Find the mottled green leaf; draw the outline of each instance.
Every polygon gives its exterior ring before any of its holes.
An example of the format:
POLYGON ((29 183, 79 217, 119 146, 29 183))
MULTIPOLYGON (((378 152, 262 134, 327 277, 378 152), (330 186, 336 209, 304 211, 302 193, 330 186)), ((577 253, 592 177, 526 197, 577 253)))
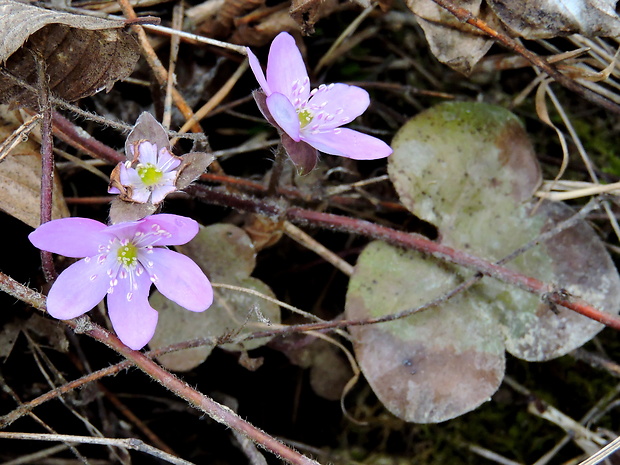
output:
MULTIPOLYGON (((352 328, 361 368, 378 396, 394 414, 409 421, 436 422, 449 419, 471 410, 490 398, 503 378, 504 348, 517 357, 533 361, 547 360, 562 355, 586 342, 602 329, 602 325, 566 309, 553 307, 532 294, 489 278, 485 278, 465 292, 438 306, 396 322, 352 328)), ((403 204, 415 214, 438 227, 441 243, 493 261, 500 260, 573 214, 564 204, 538 203, 530 198, 540 182, 540 170, 527 135, 516 117, 503 108, 477 103, 450 103, 440 105, 418 115, 399 131, 393 143, 394 152, 389 161, 389 173, 403 204)), ((346 309, 348 318, 379 317, 412 308, 444 295, 474 272, 413 252, 408 252, 380 243, 373 243, 361 254, 348 290, 346 309)), ((620 306, 620 278, 604 246, 590 226, 583 221, 520 255, 506 266, 579 296, 601 309, 617 313, 620 306)))
MULTIPOLYGON (((204 312, 198 313, 191 312, 166 299, 156 292, 150 298, 151 305, 159 311, 159 321, 155 335, 150 343, 151 348, 163 347, 180 342, 200 338, 213 338, 220 342, 267 329, 270 324, 280 324, 280 313, 279 306, 258 296, 237 290, 225 289, 215 287, 214 292, 214 304, 204 312)), ((255 278, 249 276, 255 265, 255 254, 252 242, 242 229, 228 224, 216 224, 201 229, 198 235, 189 243, 179 249, 193 259, 205 272, 213 283, 223 283, 247 289, 274 298, 273 292, 266 284, 255 278)), ((213 344, 164 355, 159 358, 160 362, 169 369, 180 371, 189 371, 204 362, 213 349, 213 344)), ((261 346, 268 342, 269 337, 244 341, 237 343, 224 343, 221 347, 227 350, 250 350, 261 346)))

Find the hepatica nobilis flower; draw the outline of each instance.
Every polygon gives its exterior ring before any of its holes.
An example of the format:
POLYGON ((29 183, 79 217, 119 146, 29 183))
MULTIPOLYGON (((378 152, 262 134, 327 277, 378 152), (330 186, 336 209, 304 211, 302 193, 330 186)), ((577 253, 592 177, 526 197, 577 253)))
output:
POLYGON ((145 203, 149 201, 153 204, 159 204, 170 193, 176 190, 175 184, 178 174, 177 169, 181 163, 181 158, 172 155, 167 147, 158 147, 155 143, 145 140, 130 146, 134 161, 129 161, 117 165, 118 173, 110 178, 118 180, 108 188, 108 193, 123 194, 127 200, 139 203, 145 203))
POLYGON ((292 36, 282 31, 272 42, 269 53, 267 67, 265 75, 256 56, 247 48, 250 66, 262 89, 255 93, 255 99, 264 116, 281 131, 282 142, 293 162, 304 171, 308 171, 314 167, 317 159, 317 150, 329 154, 360 160, 369 160, 387 157, 393 150, 381 140, 354 130, 339 127, 352 121, 366 110, 370 102, 369 95, 364 89, 342 83, 323 85, 311 90, 305 64, 292 36))
POLYGON ((70 257, 85 258, 73 264, 61 273, 50 289, 47 300, 47 310, 53 317, 64 320, 74 318, 90 310, 107 295, 108 313, 115 331, 123 343, 136 351, 145 346, 153 336, 158 318, 158 312, 150 306, 148 299, 152 283, 166 297, 190 311, 201 312, 207 309, 213 301, 213 291, 209 281, 202 271, 189 257, 165 248, 165 246, 185 244, 197 234, 199 229, 198 223, 190 218, 169 214, 157 214, 138 221, 120 223, 110 226, 87 218, 68 218, 55 220, 42 225, 29 235, 30 241, 40 249, 70 257))

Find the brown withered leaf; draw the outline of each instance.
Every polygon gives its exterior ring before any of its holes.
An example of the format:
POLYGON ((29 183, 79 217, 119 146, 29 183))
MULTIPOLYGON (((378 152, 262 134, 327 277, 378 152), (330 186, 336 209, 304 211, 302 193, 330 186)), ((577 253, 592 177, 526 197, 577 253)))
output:
POLYGON ((486 0, 495 13, 508 28, 516 35, 529 39, 547 38, 577 33, 587 36, 599 36, 612 37, 620 35, 620 19, 616 13, 615 6, 618 0, 573 0, 569 2, 557 0, 523 0, 518 2, 505 0, 486 0))
MULTIPOLYGON (((41 158, 38 145, 30 139, 16 146, 0 164, 0 209, 12 216, 35 228, 40 225, 40 196, 41 174, 41 158)), ((69 212, 63 197, 61 185, 56 177, 54 184, 52 215, 53 219, 69 216, 69 212)), ((0 142, 5 140, 17 128, 18 124, 8 123, 3 116, 0 120, 0 142)))
MULTIPOLYGON (((49 87, 56 96, 71 101, 93 94, 104 88, 109 88, 118 80, 127 77, 132 71, 139 57, 139 50, 136 42, 128 32, 122 29, 125 23, 121 20, 110 20, 49 10, 10 0, 0 0, 0 60, 9 74, 37 88, 37 67, 35 55, 42 57, 49 79, 49 87)), ((0 102, 15 105, 33 105, 36 101, 36 95, 2 72, 0 76, 0 102)))
MULTIPOLYGON (((499 0, 453 0, 454 5, 468 10, 476 17, 484 21, 494 30, 511 36, 519 36, 528 39, 548 38, 577 33, 587 36, 597 36, 614 37, 620 35, 620 19, 615 10, 616 0, 573 0, 569 2, 560 0, 525 0, 521 1, 499 0)), ((407 0, 408 7, 416 14, 434 55, 443 63, 464 74, 469 74, 472 68, 486 53, 493 42, 477 29, 461 21, 431 0, 407 0)))
MULTIPOLYGON (((475 28, 458 20, 450 13, 431 0, 407 0, 408 7, 417 15, 418 22, 423 29, 432 52, 439 61, 464 74, 469 74, 474 66, 488 51, 493 44, 492 40, 482 34, 475 28)), ((493 27, 501 30, 501 25, 497 19, 481 0, 465 0, 458 2, 459 6, 469 11, 476 16, 481 18, 493 27)))
POLYGON ((365 7, 369 6, 370 2, 364 0, 344 2, 340 2, 337 0, 292 0, 290 10, 290 14, 300 27, 303 35, 313 34, 316 22, 322 18, 328 16, 337 11, 354 6, 357 4, 365 7))

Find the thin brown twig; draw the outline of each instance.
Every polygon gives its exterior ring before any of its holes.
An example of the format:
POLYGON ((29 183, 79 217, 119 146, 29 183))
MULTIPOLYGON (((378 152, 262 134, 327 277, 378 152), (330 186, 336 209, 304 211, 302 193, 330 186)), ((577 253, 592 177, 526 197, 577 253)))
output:
POLYGON ((194 465, 193 463, 179 458, 151 446, 136 438, 122 439, 98 437, 69 435, 60 434, 27 433, 17 432, 0 432, 0 439, 16 439, 27 440, 50 441, 69 443, 78 443, 113 446, 140 451, 148 454, 170 463, 177 465, 194 465))
MULTIPOLYGON (((168 73, 158 57, 150 43, 143 27, 139 25, 132 25, 132 29, 137 34, 139 43, 142 50, 143 54, 152 70, 155 77, 161 86, 165 86, 168 81, 168 73)), ((186 120, 190 120, 193 116, 193 112, 183 97, 177 89, 173 86, 172 91, 172 97, 175 104, 186 120)), ((133 20, 138 18, 129 0, 117 0, 126 18, 133 20)), ((195 122, 191 128, 192 132, 198 133, 203 132, 198 122, 195 122)))

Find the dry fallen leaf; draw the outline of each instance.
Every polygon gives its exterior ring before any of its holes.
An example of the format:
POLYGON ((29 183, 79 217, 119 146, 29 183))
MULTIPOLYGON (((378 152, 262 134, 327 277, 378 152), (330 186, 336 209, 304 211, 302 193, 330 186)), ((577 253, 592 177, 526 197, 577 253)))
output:
MULTIPOLYGON (((578 33, 587 36, 614 37, 620 35, 620 18, 615 12, 615 0, 573 0, 569 2, 561 0, 526 0, 520 1, 498 0, 453 0, 454 5, 467 10, 498 32, 529 39, 548 38, 578 33)), ((416 15, 429 43, 431 50, 438 60, 456 70, 468 75, 472 68, 487 52, 494 42, 475 28, 461 21, 431 0, 407 0, 407 5, 416 15)))
MULTIPOLYGON (((38 144, 30 140, 21 143, 15 148, 10 153, 0 164, 0 209, 29 225, 35 228, 40 225, 40 196, 41 174, 41 158, 38 144)), ((53 196, 52 218, 55 219, 69 216, 69 212, 63 197, 61 185, 55 177, 53 196)), ((6 122, 4 119, 0 119, 0 142, 9 137, 18 125, 6 122)))
MULTIPOLYGON (((10 0, 0 0, 0 60, 11 75, 37 88, 37 67, 34 54, 41 56, 45 62, 50 88, 58 97, 71 101, 93 94, 104 88, 110 88, 115 81, 127 77, 132 71, 139 57, 137 43, 129 33, 121 28, 126 24, 121 20, 111 20, 50 10, 10 0)), ((37 96, 3 73, 0 77, 0 102, 15 105, 33 105, 37 96)))
POLYGON ((527 0, 523 1, 487 0, 494 12, 509 29, 516 35, 529 39, 548 38, 576 33, 586 36, 597 36, 612 37, 620 35, 620 19, 616 13, 615 6, 618 0, 573 0, 569 1, 553 0, 527 0))
MULTIPOLYGON (((494 42, 475 28, 458 20, 450 13, 431 0, 407 0, 408 7, 417 15, 418 21, 424 32, 432 52, 439 61, 464 74, 469 74, 474 66, 488 51, 494 42)), ((464 8, 497 28, 502 27, 492 13, 488 14, 481 0, 468 0, 459 3, 460 7, 464 8)))

